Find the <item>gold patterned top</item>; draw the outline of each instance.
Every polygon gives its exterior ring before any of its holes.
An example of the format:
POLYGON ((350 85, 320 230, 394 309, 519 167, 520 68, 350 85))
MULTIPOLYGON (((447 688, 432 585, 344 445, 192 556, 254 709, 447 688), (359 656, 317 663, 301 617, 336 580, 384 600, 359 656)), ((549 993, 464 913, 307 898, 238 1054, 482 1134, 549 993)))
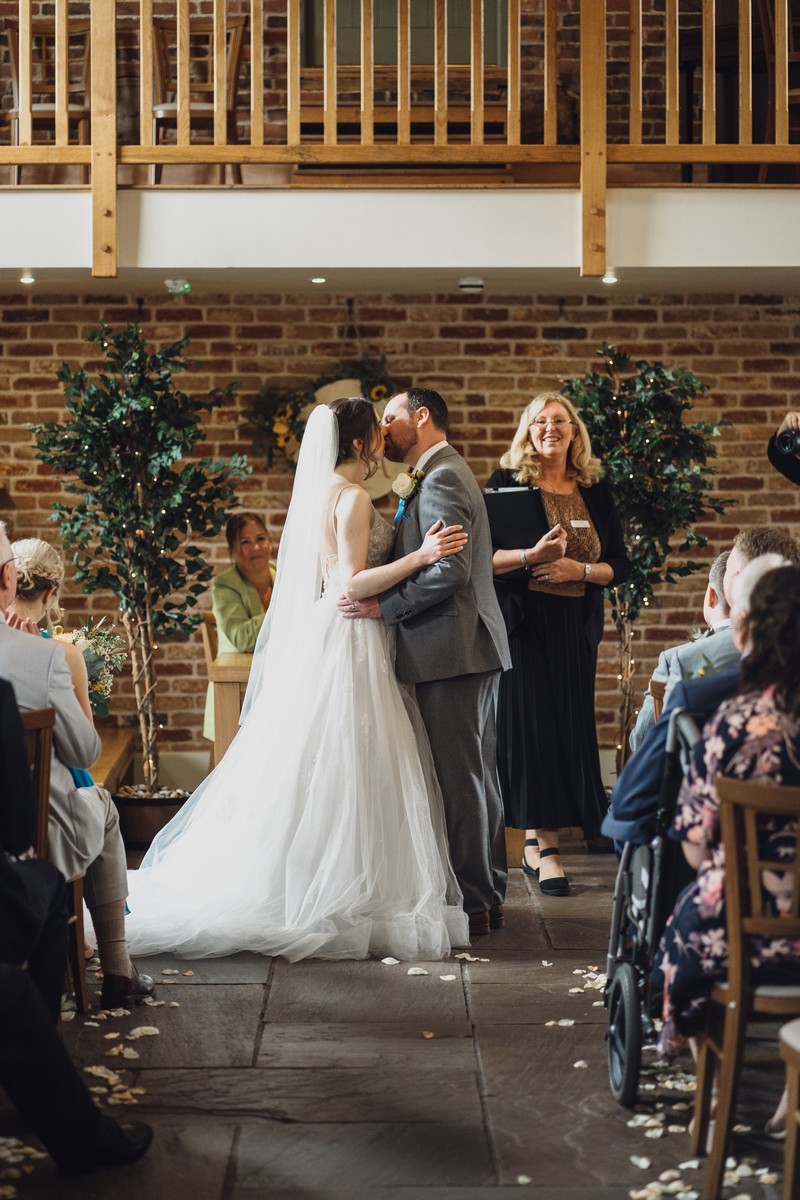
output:
MULTIPOLYGON (((575 493, 563 495, 541 490, 541 495, 550 528, 559 523, 567 533, 565 557, 584 563, 594 563, 600 560, 600 541, 580 491, 576 489, 575 493)), ((528 589, 563 596, 584 596, 587 584, 584 579, 560 583, 548 582, 531 578, 528 589)))

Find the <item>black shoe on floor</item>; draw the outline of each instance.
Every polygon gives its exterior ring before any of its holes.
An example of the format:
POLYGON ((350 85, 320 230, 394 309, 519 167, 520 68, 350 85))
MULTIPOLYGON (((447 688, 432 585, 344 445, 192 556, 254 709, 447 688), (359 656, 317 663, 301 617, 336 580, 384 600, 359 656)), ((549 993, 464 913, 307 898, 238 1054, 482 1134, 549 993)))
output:
MULTIPOLYGON (((527 861, 525 850, 523 852, 521 865, 524 874, 534 878, 538 878, 539 872, 539 868, 534 868, 530 867, 527 861)), ((538 849, 538 840, 534 838, 525 840, 525 847, 534 846, 538 849)))
POLYGON ((109 1168, 130 1165, 142 1157, 149 1149, 153 1136, 153 1129, 145 1122, 109 1123, 107 1134, 99 1143, 90 1157, 59 1167, 63 1175, 76 1175, 109 1168))
MULTIPOLYGON (((544 880, 539 879, 539 888, 542 893, 549 896, 565 896, 569 894, 569 883, 566 877, 557 877, 544 880)), ((551 856, 560 854, 559 848, 554 847, 540 850, 540 859, 551 856)))

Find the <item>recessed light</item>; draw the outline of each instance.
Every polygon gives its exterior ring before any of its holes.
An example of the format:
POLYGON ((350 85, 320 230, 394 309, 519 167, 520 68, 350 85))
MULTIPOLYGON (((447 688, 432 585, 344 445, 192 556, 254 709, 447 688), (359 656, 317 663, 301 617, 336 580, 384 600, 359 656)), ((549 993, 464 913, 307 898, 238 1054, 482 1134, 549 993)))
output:
POLYGON ((33 274, 30 270, 25 270, 21 275, 19 281, 21 284, 28 285, 35 283, 35 278, 33 274))
POLYGON ((615 269, 612 267, 608 267, 602 278, 602 282, 605 284, 614 284, 618 282, 618 278, 615 269))
POLYGON ((310 281, 314 284, 323 284, 327 281, 325 277, 318 276, 316 277, 312 277, 310 281))

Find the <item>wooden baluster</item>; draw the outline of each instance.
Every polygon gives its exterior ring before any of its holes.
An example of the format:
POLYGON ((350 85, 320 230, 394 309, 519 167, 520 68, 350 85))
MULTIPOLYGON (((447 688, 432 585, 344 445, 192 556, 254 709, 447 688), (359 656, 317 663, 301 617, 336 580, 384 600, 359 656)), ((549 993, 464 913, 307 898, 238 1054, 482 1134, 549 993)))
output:
POLYGON ((18 139, 20 145, 32 145, 32 69, 31 0, 20 0, 19 59, 19 94, 18 139))
POLYGON ((787 0, 775 0, 775 145, 787 145, 789 141, 788 76, 788 17, 787 0))
POLYGON ((638 145, 642 144, 643 132, 642 64, 642 0, 630 0, 629 9, 629 52, 630 92, 629 143, 638 145))
MULTIPOLYGON (((227 122, 226 111, 227 103, 225 7, 224 0, 215 0, 213 10, 213 91, 214 113, 214 145, 225 145, 227 141, 227 122)), ((224 175, 224 166, 220 167, 223 177, 224 175)))
POLYGON ((716 105, 715 0, 703 0, 702 9, 702 50, 703 72, 702 88, 703 96, 702 131, 702 141, 704 145, 716 145, 716 105))
POLYGON ((752 83, 752 21, 750 0, 739 0, 739 104, 738 131, 740 145, 751 145, 753 124, 752 83))
POLYGON ((91 55, 91 111, 92 115, 91 174, 93 218, 93 259, 92 274, 96 277, 115 277, 117 273, 117 209, 116 196, 117 178, 116 65, 116 0, 93 0, 90 19, 91 55))
POLYGON ((188 146, 190 142, 190 33, 189 0, 178 0, 177 41, 177 145, 188 146))
MULTIPOLYGON (((558 102, 558 21, 557 0, 545 0, 545 122, 543 122, 543 134, 546 146, 558 145, 559 133, 558 102)), ((519 111, 522 93, 519 84, 519 68, 521 64, 519 57, 519 29, 517 28, 515 41, 511 42, 511 12, 509 12, 509 50, 515 45, 515 55, 509 55, 509 66, 513 68, 511 75, 509 93, 509 118, 511 118, 511 85, 515 83, 517 91, 517 99, 514 107, 517 114, 517 136, 513 144, 519 145, 519 111)), ((517 27, 519 22, 519 7, 517 3, 517 27)))
POLYGON ((264 77, 263 54, 263 0, 251 0, 251 92, 250 115, 250 145, 261 147, 264 143, 264 77))
POLYGON ((398 0, 398 55, 397 112, 398 145, 410 145, 411 137, 410 110, 410 0, 398 0))
POLYGON ((57 0, 55 12, 55 139, 56 145, 67 145, 69 141, 69 119, 68 115, 69 95, 69 50, 68 27, 68 9, 67 0, 57 0))
POLYGON ((679 95, 680 71, 678 38, 679 32, 678 0, 667 0, 665 16, 666 70, 666 90, 665 139, 667 145, 678 145, 680 138, 680 114, 679 95))
POLYGON ((324 0, 324 24, 325 32, 323 65, 324 83, 324 145, 337 145, 337 41, 336 0, 324 0))
POLYGON ((434 145, 446 145, 448 140, 447 53, 447 13, 446 0, 435 0, 435 40, 434 63, 434 145))
POLYGON ((581 68, 581 134, 582 276, 603 276, 606 264, 606 189, 607 185, 606 128, 607 87, 606 76, 606 4, 600 0, 592 0, 581 5, 580 40, 581 68))
POLYGON ((361 145, 374 145, 374 39, 373 0, 361 0, 361 42, 360 103, 361 145))
POLYGON ((483 145, 484 141, 484 7, 483 0, 471 0, 471 48, 470 81, 471 131, 471 144, 476 145, 483 145))
MULTIPOLYGON (((507 144, 519 146, 521 137, 521 33, 520 0, 508 0, 508 70, 507 93, 507 144)), ((554 141, 556 135, 554 123, 554 141)), ((552 0, 547 0, 549 6, 552 0)))
POLYGON ((139 141, 141 146, 148 147, 153 146, 153 121, 152 117, 154 64, 153 55, 153 17, 152 0, 141 0, 140 8, 139 59, 140 57, 139 141))
POLYGON ((288 0, 287 7, 287 142, 288 146, 299 146, 301 139, 301 94, 300 53, 301 37, 300 14, 300 0, 288 0))

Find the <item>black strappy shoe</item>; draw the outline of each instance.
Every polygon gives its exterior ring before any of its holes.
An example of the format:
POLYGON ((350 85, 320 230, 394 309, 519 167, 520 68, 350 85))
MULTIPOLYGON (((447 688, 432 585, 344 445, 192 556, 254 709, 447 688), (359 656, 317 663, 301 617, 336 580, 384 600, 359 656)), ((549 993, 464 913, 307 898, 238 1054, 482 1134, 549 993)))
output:
MULTIPOLYGON (((569 894, 569 883, 566 877, 556 877, 544 880, 539 879, 539 886, 542 893, 551 896, 565 896, 569 894)), ((549 856, 556 855, 560 855, 560 850, 556 847, 552 847, 540 850, 540 859, 549 856)))
MULTIPOLYGON (((524 873, 529 876, 538 879, 539 872, 539 868, 533 868, 528 865, 524 849, 522 859, 521 866, 524 873)), ((534 838, 525 840, 525 847, 532 846, 538 847, 538 839, 534 838)))

